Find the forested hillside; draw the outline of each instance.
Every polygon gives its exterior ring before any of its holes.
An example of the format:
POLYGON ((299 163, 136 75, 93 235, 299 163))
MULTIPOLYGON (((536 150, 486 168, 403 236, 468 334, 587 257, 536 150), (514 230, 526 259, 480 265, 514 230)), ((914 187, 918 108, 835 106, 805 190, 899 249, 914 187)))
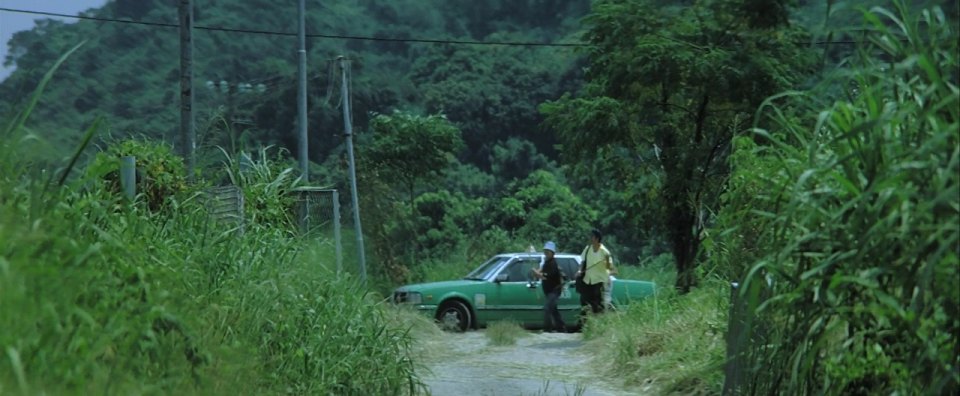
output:
POLYGON ((290 153, 296 151, 296 3, 261 0, 195 0, 195 95, 199 161, 194 175, 187 175, 177 149, 179 93, 178 31, 175 1, 114 0, 74 24, 46 20, 9 42, 15 72, 0 84, 0 321, 1 384, 14 384, 19 392, 149 393, 153 392, 406 394, 421 391, 409 327, 366 293, 387 293, 398 284, 456 278, 490 255, 556 240, 561 251, 578 252, 591 228, 600 228, 623 271, 656 280, 661 291, 654 299, 588 320, 583 333, 623 381, 654 382, 665 392, 775 394, 955 394, 960 388, 960 144, 960 69, 957 1, 669 0, 349 0, 308 2, 310 185, 340 189, 348 247, 353 235, 338 83, 330 61, 341 54, 349 58, 360 202, 371 283, 356 283, 354 250, 345 248, 345 273, 333 273, 331 246, 323 236, 300 237, 291 190, 302 185, 290 153), (207 212, 204 188, 229 183, 239 186, 245 200, 242 226, 224 227, 207 212), (119 156, 137 155, 140 195, 131 201, 119 194, 119 156), (382 383, 363 380, 382 371, 385 360, 392 371, 382 383), (349 351, 346 365, 327 360, 349 351))
MULTIPOLYGON (((607 229, 627 262, 669 250, 660 206, 653 199, 663 181, 652 163, 655 146, 641 145, 638 157, 627 154, 597 163, 570 160, 598 150, 595 145, 567 143, 560 154, 554 124, 544 124, 538 105, 581 90, 588 53, 585 48, 566 47, 450 44, 309 37, 308 41, 310 153, 315 183, 345 185, 341 165, 342 123, 337 85, 330 60, 341 54, 353 59, 353 120, 360 134, 360 155, 364 156, 371 117, 399 110, 424 115, 442 113, 459 129, 463 145, 449 154, 457 160, 441 171, 451 198, 438 203, 447 208, 462 203, 482 211, 491 206, 501 213, 478 224, 461 210, 448 210, 467 218, 443 220, 434 216, 430 223, 459 223, 454 233, 476 234, 496 223, 505 237, 519 237, 518 246, 545 230, 539 225, 515 234, 528 223, 518 215, 531 204, 498 200, 522 188, 518 183, 536 169, 551 171, 561 185, 573 186, 594 210, 571 208, 577 217, 607 229), (632 175, 610 184, 603 181, 614 175, 632 175), (557 165, 576 165, 562 175, 557 165), (494 203, 475 202, 494 197, 494 203)), ((19 32, 11 41, 8 62, 18 69, 0 85, 0 113, 9 114, 17 110, 51 62, 75 44, 88 40, 58 72, 34 113, 30 128, 49 143, 35 154, 41 159, 62 157, 80 141, 74 130, 90 125, 97 116, 105 116, 105 126, 93 141, 98 145, 133 136, 175 143, 178 131, 178 33, 175 27, 83 20, 73 24, 46 20, 31 31, 19 32)), ((195 4, 195 25, 204 28, 226 28, 253 32, 195 29, 194 67, 197 129, 200 167, 218 164, 219 150, 255 152, 267 144, 296 153, 296 69, 295 6, 250 0, 197 0, 195 4)), ((531 0, 525 1, 426 1, 342 0, 308 4, 307 35, 529 43, 581 43, 582 19, 590 10, 590 1, 531 0)), ((856 34, 845 30, 861 18, 853 3, 804 1, 792 13, 793 25, 811 29, 810 41, 848 40, 856 34)), ((177 24, 174 2, 119 0, 84 14, 94 18, 177 24)), ((823 45, 839 60, 852 52, 851 45, 823 45)), ((424 187, 414 193, 436 192, 424 187)), ((666 2, 681 7, 689 2, 666 2)))
MULTIPOLYGON (((471 159, 485 164, 494 145, 510 136, 537 141, 540 148, 550 148, 550 138, 538 133, 536 104, 577 88, 578 79, 571 48, 452 45, 311 37, 309 43, 311 161, 321 163, 338 143, 342 125, 336 97, 327 101, 330 60, 341 54, 354 59, 354 110, 358 129, 365 129, 369 112, 388 113, 395 109, 432 113, 442 111, 463 128, 471 159)), ((108 115, 111 135, 118 137, 138 135, 173 140, 178 126, 178 33, 176 28, 91 21, 72 23, 45 21, 32 31, 18 33, 10 43, 10 60, 19 68, 2 86, 3 108, 9 110, 30 90, 54 58, 82 40, 90 40, 57 75, 37 111, 36 128, 66 147, 77 140, 60 131, 66 126, 88 124, 96 115, 108 115)), ((263 144, 276 144, 296 151, 296 36, 200 30, 195 30, 195 75, 199 143, 247 148, 263 144), (231 139, 218 117, 233 119, 231 139), (249 91, 237 84, 251 84, 249 91)), ((307 33, 365 37, 540 42, 569 41, 589 7, 589 1, 423 1, 341 1, 308 2, 307 33)), ((195 26, 295 33, 297 3, 283 4, 269 1, 195 0, 195 26)), ((176 3, 167 1, 118 0, 84 14, 91 17, 177 24, 176 3)))

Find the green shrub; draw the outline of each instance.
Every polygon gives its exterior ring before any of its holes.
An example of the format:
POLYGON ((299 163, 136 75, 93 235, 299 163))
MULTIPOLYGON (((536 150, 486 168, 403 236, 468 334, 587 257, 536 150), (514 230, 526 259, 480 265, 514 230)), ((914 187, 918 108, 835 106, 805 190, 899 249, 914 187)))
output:
POLYGON ((112 144, 104 151, 97 154, 87 172, 90 177, 103 180, 107 189, 112 192, 119 195, 122 190, 120 180, 120 161, 123 156, 135 156, 137 177, 137 192, 151 210, 159 210, 165 203, 168 198, 174 197, 188 190, 184 164, 182 158, 174 154, 170 145, 162 142, 143 140, 127 139, 112 144))
POLYGON ((528 244, 533 243, 538 250, 546 240, 554 240, 562 252, 579 252, 586 243, 589 231, 596 216, 595 211, 577 196, 553 174, 543 170, 539 170, 532 173, 525 178, 512 182, 508 189, 509 195, 500 200, 496 207, 491 208, 490 212, 494 219, 494 223, 503 225, 515 239, 522 242, 521 250, 528 244))
POLYGON ((847 89, 828 105, 813 99, 823 92, 783 97, 796 110, 789 112, 778 105, 761 109, 777 123, 777 129, 758 132, 759 146, 742 140, 736 149, 749 151, 758 158, 746 162, 747 154, 739 158, 731 187, 731 219, 739 215, 744 226, 717 238, 715 254, 730 261, 747 259, 751 267, 745 275, 741 296, 748 310, 749 346, 742 350, 748 381, 738 390, 745 393, 828 394, 954 394, 960 391, 960 360, 956 335, 960 333, 960 229, 960 151, 957 132, 960 118, 957 33, 939 8, 911 17, 901 3, 900 17, 877 7, 867 14, 869 44, 860 49, 857 69, 844 71, 832 82, 847 89))
POLYGON ((284 165, 284 150, 280 150, 272 157, 270 151, 271 147, 260 147, 255 158, 247 153, 232 156, 221 149, 224 158, 223 171, 230 184, 237 186, 244 192, 244 215, 246 220, 256 224, 273 226, 281 229, 294 230, 297 225, 294 221, 297 210, 294 197, 290 191, 299 184, 299 179, 295 176, 293 168, 284 165))

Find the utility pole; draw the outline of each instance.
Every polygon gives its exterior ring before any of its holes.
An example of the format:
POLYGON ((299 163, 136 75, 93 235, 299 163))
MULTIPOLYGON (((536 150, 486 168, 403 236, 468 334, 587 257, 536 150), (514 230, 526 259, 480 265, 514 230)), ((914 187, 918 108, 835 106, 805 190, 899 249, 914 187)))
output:
POLYGON ((298 0, 298 40, 299 44, 298 55, 298 117, 299 139, 299 158, 301 169, 301 177, 305 185, 308 181, 308 145, 307 122, 307 99, 306 56, 305 21, 305 0, 298 0))
POLYGON ((195 137, 194 118, 192 110, 194 106, 194 96, 192 95, 193 79, 192 67, 193 49, 192 33, 193 25, 193 13, 192 0, 179 0, 179 8, 180 63, 180 137, 181 153, 185 160, 188 180, 193 180, 195 161, 195 137))
MULTIPOLYGON (((226 100, 225 125, 230 141, 230 149, 231 154, 235 154, 237 152, 238 148, 236 144, 235 135, 236 134, 234 121, 235 113, 235 99, 234 97, 238 83, 227 83, 226 100)), ((234 70, 238 70, 235 67, 234 70)))
POLYGON ((361 225, 356 176, 355 162, 352 138, 352 123, 350 109, 350 98, 348 78, 349 78, 349 63, 347 59, 340 55, 337 59, 341 70, 342 80, 342 101, 343 113, 348 155, 351 186, 353 212, 359 264, 361 273, 361 280, 365 285, 366 281, 366 269, 363 236, 361 225))

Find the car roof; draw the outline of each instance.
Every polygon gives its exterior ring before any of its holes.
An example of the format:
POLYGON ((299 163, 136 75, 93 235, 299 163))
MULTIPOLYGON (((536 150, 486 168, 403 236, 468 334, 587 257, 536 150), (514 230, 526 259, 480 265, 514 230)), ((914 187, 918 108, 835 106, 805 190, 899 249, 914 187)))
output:
MULTIPOLYGON (((543 252, 519 252, 515 253, 501 253, 496 256, 523 257, 538 257, 543 256, 543 252)), ((555 256, 579 256, 578 254, 572 253, 555 253, 555 256)))

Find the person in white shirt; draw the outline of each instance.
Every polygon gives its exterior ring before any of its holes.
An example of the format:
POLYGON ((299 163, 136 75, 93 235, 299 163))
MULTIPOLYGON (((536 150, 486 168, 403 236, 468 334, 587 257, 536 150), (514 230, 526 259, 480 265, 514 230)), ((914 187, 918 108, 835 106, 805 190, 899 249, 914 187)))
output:
POLYGON ((585 287, 580 293, 582 311, 586 312, 588 306, 591 313, 600 313, 604 311, 604 285, 611 283, 610 275, 616 273, 609 250, 602 243, 602 233, 595 228, 591 233, 591 243, 583 251, 581 259, 584 263, 581 271, 584 275, 583 280, 585 287))

